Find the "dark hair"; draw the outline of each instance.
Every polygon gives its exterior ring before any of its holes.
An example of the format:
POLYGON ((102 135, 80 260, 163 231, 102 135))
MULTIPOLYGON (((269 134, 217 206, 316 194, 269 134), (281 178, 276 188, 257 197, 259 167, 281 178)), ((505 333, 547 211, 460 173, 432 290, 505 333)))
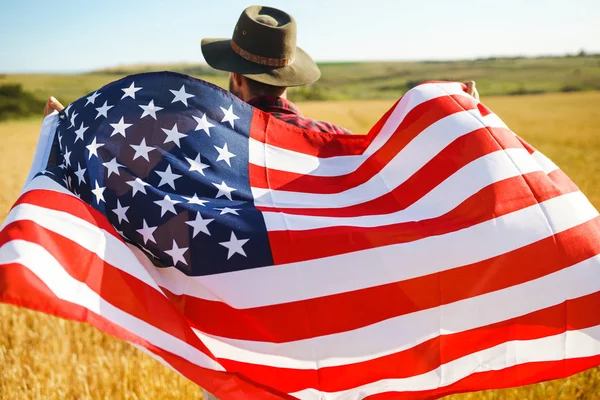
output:
POLYGON ((246 79, 248 88, 252 95, 257 96, 274 96, 279 97, 286 89, 286 87, 273 86, 256 81, 249 78, 245 77, 246 79))

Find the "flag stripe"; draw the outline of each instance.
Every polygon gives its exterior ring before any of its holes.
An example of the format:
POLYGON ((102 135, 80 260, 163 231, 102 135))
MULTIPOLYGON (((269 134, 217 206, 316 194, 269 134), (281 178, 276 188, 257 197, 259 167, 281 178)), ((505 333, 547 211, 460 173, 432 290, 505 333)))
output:
POLYGON ((275 400, 280 399, 291 399, 291 396, 281 393, 277 393, 274 389, 256 385, 238 374, 207 369, 169 352, 115 324, 109 319, 95 313, 83 306, 58 298, 39 277, 27 268, 17 263, 11 263, 0 266, 0 281, 11 283, 4 286, 0 296, 2 302, 39 311, 72 320, 89 323, 103 332, 130 343, 138 347, 146 348, 167 365, 189 379, 201 385, 214 387, 213 392, 222 397, 243 400, 250 398, 255 399, 275 400))
MULTIPOLYGON (((22 220, 8 225, 0 234, 0 246, 8 244, 13 240, 25 241, 33 245, 43 246, 50 256, 54 258, 71 277, 83 283, 106 301, 116 307, 129 314, 134 315, 142 321, 170 334, 176 338, 190 344, 206 354, 210 354, 207 348, 198 340, 186 321, 178 311, 173 303, 169 302, 161 290, 151 286, 131 275, 111 266, 96 254, 89 251, 76 243, 29 220, 22 220), (124 296, 123 293, 136 293, 136 296, 124 296), (76 259, 78 263, 73 263, 71 259, 76 259)), ((143 271, 142 267, 138 262, 137 269, 143 271)))
POLYGON ((260 112, 255 112, 252 123, 250 135, 251 138, 275 147, 322 158, 343 157, 350 155, 363 154, 369 156, 384 146, 396 131, 397 127, 411 110, 426 101, 445 96, 458 95, 469 98, 459 83, 429 83, 419 86, 419 91, 410 91, 401 98, 383 125, 380 131, 371 131, 367 137, 360 135, 333 135, 299 129, 287 123, 260 112), (290 134, 280 135, 280 131, 291 131, 290 134), (257 116, 262 121, 254 121, 257 116))
MULTIPOLYGON (((312 230, 281 230, 269 232, 269 239, 274 249, 273 253, 275 264, 293 263, 316 258, 329 257, 376 247, 386 246, 415 241, 433 235, 444 235, 485 223, 495 218, 514 213, 526 208, 535 207, 537 203, 552 199, 558 196, 561 192, 547 184, 548 178, 541 173, 514 177, 483 188, 447 211, 438 209, 446 206, 428 202, 431 208, 423 206, 423 212, 428 212, 432 207, 437 207, 436 214, 440 215, 425 216, 408 208, 400 218, 395 216, 403 212, 388 215, 387 221, 379 215, 382 225, 378 226, 357 227, 349 222, 345 225, 321 228, 312 230), (539 189, 538 200, 530 195, 531 188, 539 189), (318 230, 318 241, 313 234, 318 230)), ((298 227, 289 216, 285 220, 291 227, 298 227)), ((565 188, 575 188, 569 182, 565 182, 565 188)), ((576 193, 566 189, 563 193, 576 193)), ((535 219, 544 218, 540 213, 535 219)), ((450 192, 448 201, 453 200, 450 192)), ((587 202, 582 199, 582 205, 587 202)), ((445 200, 440 196, 439 201, 445 200)))
MULTIPOLYGON (((488 140, 484 141, 480 140, 491 135, 487 129, 481 129, 467 136, 459 138, 447 147, 433 159, 396 187, 381 196, 353 206, 334 208, 284 208, 258 207, 264 212, 275 212, 279 215, 295 214, 311 216, 334 217, 346 217, 388 214, 408 208, 426 196, 436 187, 452 177, 445 185, 449 185, 464 176, 465 171, 470 171, 473 167, 465 167, 473 162, 478 163, 483 163, 482 156, 488 156, 503 149, 516 149, 521 147, 513 134, 496 137, 496 141, 488 140), (479 144, 475 145, 468 144, 474 140, 479 144), (465 170, 456 175, 463 167, 465 170), (460 158, 455 156, 458 152, 461 156, 460 158), (499 142, 503 147, 498 146, 499 142)), ((528 162, 536 168, 543 169, 536 159, 532 158, 533 162, 528 162)), ((519 152, 525 155, 525 151, 521 150, 519 152)), ((272 228, 277 229, 277 224, 272 228)))
POLYGON ((457 301, 522 283, 568 267, 600 253, 600 241, 595 234, 600 228, 600 217, 514 251, 472 264, 446 271, 365 289, 295 302, 241 310, 236 309, 222 302, 206 300, 189 296, 168 294, 173 304, 182 304, 182 311, 193 327, 209 335, 253 341, 275 342, 279 343, 305 339, 315 336, 331 335, 339 332, 352 330, 391 318, 457 301), (563 247, 574 248, 567 256, 560 256, 563 247), (423 287, 436 288, 436 292, 422 291, 423 287), (481 276, 489 277, 481 283, 481 276), (331 318, 332 310, 338 318, 331 318), (240 322, 235 324, 227 323, 234 320, 240 322), (537 264, 537 269, 528 267, 537 264))
POLYGON ((459 392, 470 392, 480 390, 516 387, 547 380, 567 377, 598 365, 600 361, 600 356, 591 356, 587 357, 579 357, 550 361, 526 363, 520 364, 500 370, 491 370, 483 372, 476 372, 453 384, 436 389, 416 392, 410 392, 390 391, 375 395, 364 397, 369 400, 400 399, 432 399, 459 392))
MULTIPOLYGON (((404 167, 401 174, 405 178, 397 186, 381 196, 358 205, 333 209, 329 208, 322 209, 308 208, 277 208, 278 212, 318 215, 337 215, 331 213, 343 211, 342 216, 349 216, 358 214, 372 204, 372 208, 388 204, 386 211, 395 204, 389 200, 393 196, 400 200, 409 194, 411 202, 405 201, 404 206, 410 205, 466 165, 481 157, 502 149, 522 149, 519 140, 509 131, 504 132, 496 128, 482 128, 458 138, 449 144, 431 159, 413 171, 411 166, 404 167)), ((303 180, 302 175, 292 174, 287 174, 283 177, 287 181, 278 181, 281 177, 271 171, 268 178, 268 183, 274 188, 279 188, 286 191, 295 192, 301 191, 306 188, 312 188, 308 192, 333 193, 338 193, 364 182, 374 175, 360 176, 360 172, 338 179, 331 183, 322 182, 322 178, 306 176, 303 180)), ((260 207, 265 211, 269 211, 269 207, 260 207)), ((407 158, 402 162, 411 162, 407 158)), ((252 175, 252 166, 249 171, 252 175)), ((373 163, 366 166, 371 167, 373 163)))
MULTIPOLYGON (((218 360, 229 370, 238 370, 250 378, 259 380, 261 376, 269 376, 276 382, 279 390, 291 392, 318 387, 324 391, 339 391, 389 378, 404 378, 425 373, 438 368, 441 364, 440 352, 444 352, 443 362, 453 361, 469 354, 484 350, 507 341, 535 339, 558 334, 570 330, 579 330, 600 324, 600 314, 579 311, 596 305, 600 299, 600 291, 592 294, 578 298, 524 315, 463 332, 442 334, 403 351, 365 362, 332 367, 323 367, 314 361, 304 360, 305 369, 276 367, 271 366, 284 364, 276 356, 269 354, 261 355, 261 365, 225 359, 218 360), (345 376, 344 381, 335 378, 345 376)), ((227 345, 209 336, 199 333, 200 337, 216 352, 227 345)), ((245 352, 237 348, 233 348, 228 352, 237 354, 245 352)), ((302 360, 296 360, 299 367, 302 360)))
POLYGON ((453 333, 466 331, 523 315, 579 297, 594 293, 600 290, 600 281, 594 279, 600 267, 600 254, 567 268, 521 284, 451 303, 385 320, 374 324, 349 331, 291 342, 279 343, 248 341, 218 337, 218 342, 230 345, 219 348, 207 344, 217 358, 237 359, 241 361, 255 363, 265 355, 277 356, 280 367, 296 367, 303 364, 305 369, 308 363, 304 364, 295 360, 303 360, 317 362, 320 368, 362 362, 402 351, 424 342, 442 333, 453 333), (528 302, 521 301, 526 297, 528 302))
MULTIPOLYGON (((453 97, 440 97, 426 102, 411 110, 401 124, 395 128, 395 132, 402 130, 402 135, 392 135, 384 145, 372 154, 347 155, 327 158, 313 156, 250 139, 249 158, 250 165, 258 171, 267 172, 264 168, 269 167, 269 177, 278 172, 283 176, 287 173, 301 176, 305 175, 309 178, 321 178, 319 182, 328 183, 338 183, 335 177, 356 173, 365 167, 369 168, 367 162, 377 165, 381 168, 423 132, 423 134, 436 138, 441 130, 447 127, 454 119, 464 123, 465 118, 454 114, 467 113, 464 109, 472 110, 476 109, 476 103, 474 99, 462 96, 453 97)), ((367 137, 351 136, 366 142, 367 137)), ((477 123, 466 127, 478 127, 477 123)), ((470 117, 466 121, 473 122, 470 117)), ((253 180, 251 185, 256 186, 253 180)))
POLYGON ((236 308, 244 309, 297 301, 372 287, 443 271, 484 260, 522 247, 596 218, 598 213, 580 192, 574 192, 544 202, 449 234, 424 238, 416 241, 340 255, 334 257, 310 260, 295 263, 204 276, 190 277, 173 268, 159 269, 162 274, 158 284, 175 294, 186 294, 211 300, 220 300, 236 308), (528 231, 521 228, 523 224, 528 224, 528 231), (402 260, 402 268, 398 268, 398 260, 402 260), (302 273, 298 274, 298 268, 302 268, 302 273), (221 294, 217 298, 214 293, 221 294))
MULTIPOLYGON (((370 177, 366 182, 353 186, 349 185, 345 191, 333 193, 310 193, 306 191, 296 192, 281 190, 263 189, 254 187, 251 176, 252 192, 256 205, 261 207, 304 208, 344 207, 359 204, 383 195, 404 182, 408 179, 457 138, 485 127, 468 112, 462 112, 447 117, 431 128, 435 128, 436 134, 429 135, 424 132, 412 141, 380 170, 376 171, 368 171, 370 177)), ((521 147, 521 149, 510 149, 506 151, 529 153, 521 147)), ((377 163, 368 165, 375 169, 377 163)), ((271 178, 267 174, 267 179, 271 178)))
POLYGON ((551 361, 575 358, 596 356, 600 354, 600 324, 580 331, 570 331, 560 334, 537 339, 522 341, 509 341, 485 350, 470 354, 457 360, 446 363, 435 370, 421 375, 397 379, 387 379, 360 386, 347 391, 331 392, 324 392, 312 389, 308 389, 290 394, 299 398, 321 400, 344 398, 360 400, 369 395, 392 391, 410 392, 447 386, 474 373, 490 370, 496 370, 527 363, 551 361), (487 360, 486 364, 481 365, 480 360, 487 360))
POLYGON ((0 246, 0 265, 18 263, 32 272, 59 298, 81 306, 105 318, 153 344, 160 343, 160 347, 202 367, 218 370, 224 370, 221 366, 205 354, 191 345, 125 312, 106 301, 86 285, 70 276, 50 253, 40 245, 21 240, 12 240, 0 246))

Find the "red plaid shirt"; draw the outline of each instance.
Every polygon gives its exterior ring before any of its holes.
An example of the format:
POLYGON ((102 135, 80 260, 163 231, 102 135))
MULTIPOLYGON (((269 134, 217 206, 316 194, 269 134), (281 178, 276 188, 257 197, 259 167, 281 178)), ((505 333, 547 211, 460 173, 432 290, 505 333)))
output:
POLYGON ((290 101, 279 97, 269 96, 259 96, 248 101, 249 104, 286 122, 304 129, 320 132, 338 134, 352 134, 352 132, 342 127, 326 122, 304 117, 298 107, 290 101))

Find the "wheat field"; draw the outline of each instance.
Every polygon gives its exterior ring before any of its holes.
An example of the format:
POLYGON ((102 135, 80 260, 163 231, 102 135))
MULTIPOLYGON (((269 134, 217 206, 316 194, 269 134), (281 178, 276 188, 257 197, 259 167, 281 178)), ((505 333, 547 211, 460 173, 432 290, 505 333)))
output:
MULTIPOLYGON (((0 399, 200 399, 202 394, 197 386, 125 343, 103 334, 91 327, 8 305, 0 305, 0 399)), ((575 181, 596 207, 600 208, 600 98, 600 92, 588 92, 514 97, 500 97, 484 98, 484 102, 500 115, 513 130, 551 158, 575 181)), ((13 121, 0 124, 0 169, 2 177, 0 195, 0 222, 18 195, 29 168, 41 122, 40 118, 35 120, 13 121)), ((480 392, 449 396, 448 399, 600 399, 600 367, 568 378, 519 388, 480 392)), ((333 102, 304 103, 300 105, 306 115, 339 123, 356 132, 366 132, 381 114, 391 106, 391 101, 345 101, 333 102)))

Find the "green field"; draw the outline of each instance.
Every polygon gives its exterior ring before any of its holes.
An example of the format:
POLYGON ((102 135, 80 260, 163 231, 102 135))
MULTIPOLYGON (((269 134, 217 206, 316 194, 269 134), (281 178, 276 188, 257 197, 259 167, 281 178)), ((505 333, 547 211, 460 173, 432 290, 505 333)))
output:
MULTIPOLYGON (((600 54, 580 57, 526 58, 506 58, 463 61, 435 62, 323 63, 319 64, 323 77, 315 84, 307 87, 290 89, 290 98, 294 100, 396 99, 416 84, 429 80, 476 81, 480 92, 484 95, 512 95, 567 91, 600 90, 600 54)), ((53 95, 66 104, 112 81, 130 74, 148 71, 169 70, 192 75, 226 88, 228 79, 226 73, 212 70, 207 65, 160 65, 121 67, 83 74, 53 75, 33 74, 12 74, 0 75, 0 86, 13 83, 21 84, 26 91, 31 92, 41 100, 53 95)))
MULTIPOLYGON (((200 391, 198 387, 127 344, 103 334, 89 326, 6 305, 0 306, 0 399, 113 399, 167 399, 200 398, 200 391)), ((485 97, 484 102, 500 115, 513 130, 551 158, 575 181, 596 207, 600 207, 600 92, 562 93, 526 96, 485 97)), ((0 169, 4 175, 0 192, 0 221, 4 218, 19 192, 28 171, 41 121, 39 117, 34 119, 0 123, 0 169)), ((453 400, 600 399, 600 368, 595 368, 569 378, 519 388, 472 393, 450 396, 453 400)), ((308 102, 299 104, 306 115, 339 123, 357 132, 366 132, 377 119, 393 102, 388 100, 366 101, 348 101, 308 102)), ((70 80, 75 78, 63 77, 54 84, 52 90, 57 90, 63 86, 76 87, 70 80)), ((30 88, 43 83, 31 81, 30 88)))

